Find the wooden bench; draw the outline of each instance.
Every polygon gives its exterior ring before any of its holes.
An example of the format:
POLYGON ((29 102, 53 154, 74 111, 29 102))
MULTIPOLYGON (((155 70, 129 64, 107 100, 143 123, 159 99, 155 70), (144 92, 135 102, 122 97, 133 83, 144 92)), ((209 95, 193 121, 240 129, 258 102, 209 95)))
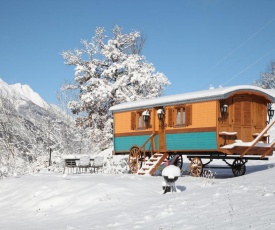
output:
MULTIPOLYGON (((267 134, 267 133, 263 135, 262 138, 263 141, 269 143, 270 134, 267 134)), ((259 135, 261 134, 257 133, 254 133, 253 136, 255 138, 259 135)))
POLYGON ((227 140, 230 140, 228 139, 234 137, 235 140, 237 136, 237 132, 231 132, 223 131, 218 133, 220 134, 218 135, 223 136, 224 140, 224 144, 222 145, 221 146, 221 147, 227 145, 227 140))

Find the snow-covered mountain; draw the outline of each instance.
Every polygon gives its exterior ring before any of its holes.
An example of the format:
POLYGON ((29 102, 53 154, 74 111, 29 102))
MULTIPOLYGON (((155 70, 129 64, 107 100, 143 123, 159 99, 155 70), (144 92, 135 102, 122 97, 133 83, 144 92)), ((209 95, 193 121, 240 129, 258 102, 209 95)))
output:
POLYGON ((49 104, 43 99, 40 96, 40 95, 32 90, 29 85, 23 85, 19 83, 15 83, 17 84, 10 85, 10 88, 14 91, 21 95, 23 99, 24 98, 25 98, 29 100, 35 104, 43 108, 47 109, 49 108, 49 104))
POLYGON ((15 97, 16 99, 20 99, 22 104, 22 101, 27 101, 31 102, 36 105, 40 107, 45 109, 49 109, 50 105, 43 99, 42 99, 40 95, 32 90, 29 85, 23 85, 19 83, 13 84, 14 85, 9 85, 0 78, 0 89, 2 93, 3 96, 8 97, 15 97))
POLYGON ((29 85, 23 85, 19 83, 14 84, 10 85, 5 82, 0 78, 0 96, 3 98, 7 98, 13 102, 19 113, 21 115, 26 118, 31 118, 29 117, 38 114, 42 114, 55 120, 63 120, 65 116, 65 112, 56 105, 47 103, 37 92, 33 91, 29 85))
POLYGON ((80 143, 73 118, 57 106, 48 103, 35 92, 27 85, 16 84, 10 85, 0 79, 0 152, 1 156, 0 161, 0 174, 5 175, 10 175, 15 169, 20 171, 20 174, 27 173, 38 166, 44 168, 45 162, 49 161, 49 149, 56 155, 65 154, 74 150, 74 148, 81 148, 76 144, 80 143), (19 164, 19 168, 14 166, 19 164))

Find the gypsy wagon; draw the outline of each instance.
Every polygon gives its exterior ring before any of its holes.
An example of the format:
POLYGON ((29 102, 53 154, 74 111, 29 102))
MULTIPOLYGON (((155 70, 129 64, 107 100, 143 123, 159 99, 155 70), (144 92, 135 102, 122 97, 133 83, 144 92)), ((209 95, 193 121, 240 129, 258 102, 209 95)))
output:
POLYGON ((152 174, 163 162, 168 160, 182 168, 182 156, 185 155, 190 161, 190 173, 194 176, 200 176, 207 165, 215 159, 221 159, 230 167, 235 176, 244 175, 246 169, 245 165, 248 160, 267 160, 273 153, 275 141, 271 142, 267 132, 274 123, 269 123, 274 113, 270 106, 275 100, 272 91, 249 85, 241 85, 181 94, 118 104, 110 108, 114 119, 114 147, 113 154, 129 154, 128 162, 131 173, 146 174, 152 174))

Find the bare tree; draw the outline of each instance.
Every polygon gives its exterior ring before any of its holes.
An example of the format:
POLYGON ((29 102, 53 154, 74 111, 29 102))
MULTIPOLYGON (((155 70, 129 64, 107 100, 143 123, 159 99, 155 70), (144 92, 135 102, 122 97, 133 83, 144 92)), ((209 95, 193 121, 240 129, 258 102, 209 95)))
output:
POLYGON ((61 145, 64 149, 63 150, 64 154, 70 154, 91 153, 91 150, 96 150, 93 142, 88 133, 88 130, 81 126, 77 125, 76 121, 77 121, 76 117, 71 111, 68 106, 69 102, 77 99, 78 95, 76 91, 71 89, 67 89, 66 86, 70 84, 69 82, 65 81, 62 85, 60 89, 57 93, 57 98, 59 102, 59 105, 64 112, 64 120, 62 126, 62 132, 63 136, 61 145))
POLYGON ((260 75, 260 79, 256 80, 254 83, 254 85, 267 89, 275 88, 275 61, 270 61, 270 62, 267 66, 266 71, 261 73, 260 75))

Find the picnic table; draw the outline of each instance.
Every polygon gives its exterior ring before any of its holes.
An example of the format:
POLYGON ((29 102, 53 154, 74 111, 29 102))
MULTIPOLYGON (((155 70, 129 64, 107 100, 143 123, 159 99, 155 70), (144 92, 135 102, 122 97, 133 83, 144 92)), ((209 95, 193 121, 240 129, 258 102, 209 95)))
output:
POLYGON ((72 154, 68 155, 63 155, 62 157, 64 161, 64 168, 63 172, 64 174, 67 167, 68 171, 69 174, 70 170, 73 174, 75 172, 77 173, 81 173, 81 170, 85 169, 86 173, 89 168, 91 173, 91 169, 94 168, 94 173, 96 169, 103 168, 103 158, 102 156, 88 155, 76 154, 72 154))

